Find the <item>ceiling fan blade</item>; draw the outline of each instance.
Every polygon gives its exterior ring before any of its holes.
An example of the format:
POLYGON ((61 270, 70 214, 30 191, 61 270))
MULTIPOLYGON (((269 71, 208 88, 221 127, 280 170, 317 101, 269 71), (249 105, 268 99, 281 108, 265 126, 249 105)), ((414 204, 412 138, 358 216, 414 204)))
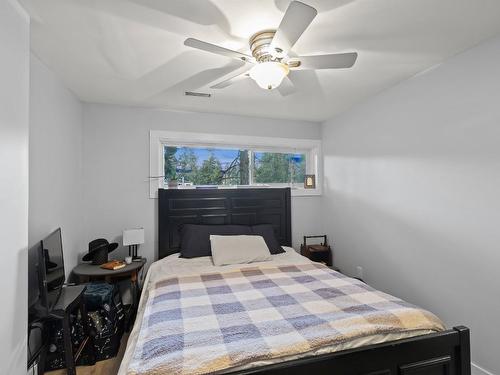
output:
POLYGON ((271 49, 274 50, 277 48, 281 49, 285 55, 290 50, 310 24, 317 14, 317 9, 298 1, 292 1, 288 7, 278 28, 271 43, 271 49))
POLYGON ((329 54, 327 55, 301 56, 291 59, 287 62, 292 66, 294 70, 305 70, 328 69, 336 69, 349 68, 353 66, 356 61, 358 54, 355 52, 351 53, 329 54), (295 61, 300 61, 300 65, 296 67, 293 67, 295 61))
POLYGON ((295 86, 289 76, 286 76, 278 87, 277 89, 280 94, 285 97, 290 95, 296 92, 295 86))
POLYGON ((245 62, 253 62, 253 58, 250 56, 240 52, 228 49, 209 43, 193 38, 189 38, 184 41, 184 45, 194 48, 221 55, 241 60, 245 62))
POLYGON ((216 84, 212 86, 209 87, 212 89, 222 89, 227 87, 235 83, 243 80, 249 78, 249 75, 247 71, 231 77, 216 84))

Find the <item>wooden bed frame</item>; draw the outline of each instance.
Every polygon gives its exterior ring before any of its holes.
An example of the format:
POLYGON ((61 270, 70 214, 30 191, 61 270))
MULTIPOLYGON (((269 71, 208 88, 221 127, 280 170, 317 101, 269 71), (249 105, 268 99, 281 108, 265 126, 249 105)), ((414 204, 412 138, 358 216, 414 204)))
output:
MULTIPOLYGON (((232 374, 241 374, 292 375, 296 374, 363 375, 471 375, 469 328, 460 326, 447 331, 373 345, 327 354, 307 357, 241 371, 227 373, 232 374)), ((291 246, 291 209, 289 188, 246 188, 242 189, 159 189, 159 220, 158 224, 159 242, 159 258, 179 252, 179 227, 183 224, 272 224, 282 246, 291 246)))

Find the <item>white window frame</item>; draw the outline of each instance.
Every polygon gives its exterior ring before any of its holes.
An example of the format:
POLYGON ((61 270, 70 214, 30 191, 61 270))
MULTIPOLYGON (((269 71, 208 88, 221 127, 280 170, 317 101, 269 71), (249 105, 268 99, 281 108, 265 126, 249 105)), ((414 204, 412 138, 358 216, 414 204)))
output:
MULTIPOLYGON (((183 132, 156 130, 150 130, 150 174, 149 178, 150 190, 150 198, 157 198, 159 188, 164 188, 164 158, 163 149, 164 145, 220 148, 251 149, 255 151, 302 153, 306 153, 306 174, 314 174, 316 178, 316 189, 305 189, 297 183, 291 189, 292 196, 304 196, 321 195, 322 189, 321 140, 271 137, 248 136, 206 133, 183 132)), ((269 188, 291 186, 286 183, 269 184, 269 188)))

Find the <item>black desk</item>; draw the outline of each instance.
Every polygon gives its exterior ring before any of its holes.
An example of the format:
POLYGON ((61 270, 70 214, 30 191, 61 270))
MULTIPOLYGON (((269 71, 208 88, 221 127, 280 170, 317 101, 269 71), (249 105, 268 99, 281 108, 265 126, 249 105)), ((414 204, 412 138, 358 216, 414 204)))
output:
POLYGON ((79 285, 77 286, 71 286, 63 287, 60 292, 60 296, 50 311, 38 310, 38 315, 40 320, 45 320, 54 319, 62 321, 65 358, 67 373, 70 375, 76 375, 76 362, 87 344, 93 347, 93 339, 90 334, 89 323, 84 298, 85 285, 79 285), (85 335, 84 339, 75 352, 73 350, 73 346, 71 338, 71 333, 70 314, 77 308, 79 308, 84 329, 85 335))
POLYGON ((60 296, 56 303, 52 308, 51 315, 57 313, 66 311, 69 308, 76 302, 77 302, 82 294, 85 290, 86 285, 73 285, 71 286, 67 286, 62 288, 60 296))

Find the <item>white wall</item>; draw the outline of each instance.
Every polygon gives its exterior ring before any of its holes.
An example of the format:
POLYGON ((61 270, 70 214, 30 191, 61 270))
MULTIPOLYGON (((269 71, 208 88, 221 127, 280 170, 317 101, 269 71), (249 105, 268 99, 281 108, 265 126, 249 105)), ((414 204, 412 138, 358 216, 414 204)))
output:
MULTIPOLYGON (((31 54, 30 121, 30 146, 29 223, 30 268, 30 291, 37 291, 36 270, 33 266, 36 252, 34 246, 47 235, 59 226, 62 230, 66 274, 78 263, 78 253, 85 249, 87 245, 84 240, 82 202, 83 198, 82 185, 82 133, 83 111, 81 102, 61 84, 60 80, 35 56, 31 54)), ((29 296, 31 301, 37 296, 29 296)))
POLYGON ((500 36, 455 57, 439 66, 378 95, 323 125, 325 175, 324 218, 328 232, 335 243, 336 264, 346 273, 355 274, 357 265, 364 267, 365 278, 370 284, 431 310, 444 319, 448 327, 463 323, 471 328, 473 361, 496 374, 500 374, 500 325, 498 321, 500 314, 500 178, 500 36))
POLYGON ((1 297, 2 303, 0 318, 0 374, 18 375, 26 372, 27 292, 28 203, 28 135, 29 107, 29 19, 15 1, 0 1, 0 233, 1 253, 0 272, 3 282, 1 297))
MULTIPOLYGON (((157 251, 157 199, 149 199, 149 130, 166 130, 243 135, 318 139, 320 135, 320 124, 306 122, 264 119, 203 113, 180 112, 91 104, 86 104, 84 110, 83 182, 86 241, 102 236, 110 240, 118 241, 120 245, 117 255, 128 253, 126 249, 121 248, 121 234, 123 229, 133 227, 144 226, 146 234, 145 244, 140 246, 139 253, 147 257, 149 261, 153 260, 157 251)), ((317 216, 321 208, 319 197, 295 197, 292 202, 292 216, 293 239, 295 247, 300 243, 302 234, 319 233, 317 216)))

